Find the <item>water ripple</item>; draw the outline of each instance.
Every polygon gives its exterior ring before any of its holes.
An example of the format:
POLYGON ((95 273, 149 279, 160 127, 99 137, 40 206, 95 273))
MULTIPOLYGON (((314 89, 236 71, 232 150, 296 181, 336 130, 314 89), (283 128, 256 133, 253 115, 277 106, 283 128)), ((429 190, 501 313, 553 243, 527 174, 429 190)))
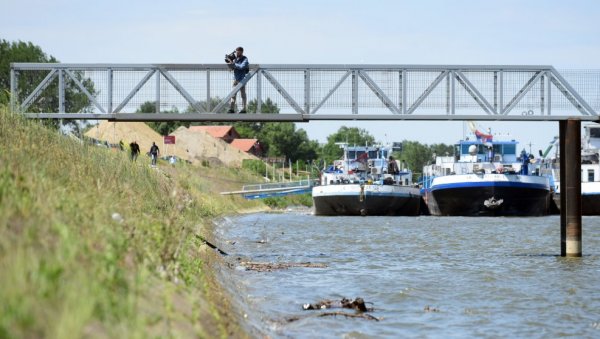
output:
POLYGON ((217 240, 228 253, 255 261, 274 262, 315 262, 327 264, 326 268, 294 268, 270 272, 250 272, 243 270, 221 270, 225 281, 234 286, 241 306, 249 316, 249 323, 262 334, 273 337, 315 338, 422 337, 524 337, 541 338, 561 336, 598 337, 600 329, 600 294, 596 292, 600 282, 600 217, 584 217, 584 256, 580 258, 560 258, 560 220, 556 216, 537 218, 347 217, 318 217, 302 214, 285 214, 257 214, 225 219, 217 227, 217 240), (303 311, 301 305, 327 299, 355 298, 359 296, 374 304, 373 315, 384 319, 379 322, 339 317, 316 317, 308 311, 303 311))

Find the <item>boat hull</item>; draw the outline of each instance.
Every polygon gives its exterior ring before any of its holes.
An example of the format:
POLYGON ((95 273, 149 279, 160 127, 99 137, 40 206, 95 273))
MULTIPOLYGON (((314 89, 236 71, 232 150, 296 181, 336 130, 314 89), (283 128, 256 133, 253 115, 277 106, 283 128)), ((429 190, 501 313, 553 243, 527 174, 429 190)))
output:
POLYGON ((350 216, 414 216, 420 214, 420 207, 421 195, 418 188, 390 185, 369 185, 349 184, 314 186, 312 195, 313 199, 315 215, 330 216, 337 216, 341 215, 350 216))
POLYGON ((435 178, 430 188, 426 192, 426 202, 431 215, 442 216, 542 216, 550 214, 551 198, 548 181, 546 177, 496 174, 488 174, 482 175, 473 174, 469 175, 457 175, 435 178))
MULTIPOLYGON (((581 199, 581 215, 591 216, 596 215, 600 215, 600 193, 596 194, 582 194, 581 199)), ((554 202, 560 212, 560 192, 553 195, 554 202)))
MULTIPOLYGON (((600 215, 600 182, 581 182, 581 214, 589 216, 596 215, 600 215)), ((557 192, 554 193, 553 198, 555 204, 559 212, 560 210, 560 191, 558 190, 560 187, 560 182, 556 182, 557 192)))

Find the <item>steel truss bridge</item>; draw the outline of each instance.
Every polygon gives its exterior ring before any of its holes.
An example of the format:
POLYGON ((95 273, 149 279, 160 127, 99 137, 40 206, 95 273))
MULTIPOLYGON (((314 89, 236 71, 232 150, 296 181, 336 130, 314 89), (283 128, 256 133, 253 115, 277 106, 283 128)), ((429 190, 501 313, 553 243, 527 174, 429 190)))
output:
MULTIPOLYGON (((10 73, 11 109, 32 118, 53 119, 92 119, 116 121, 288 121, 303 122, 317 120, 522 120, 545 121, 574 119, 600 122, 600 70, 566 70, 559 72, 553 66, 389 65, 252 65, 249 73, 241 83, 232 88, 233 74, 225 64, 71 64, 49 63, 12 63, 10 73), (245 85, 252 114, 227 114, 230 99, 238 93, 245 85), (142 113, 141 106, 151 107, 152 114, 142 113), (277 114, 272 114, 274 105, 278 108, 277 114)), ((241 106, 239 95, 236 103, 241 106)))

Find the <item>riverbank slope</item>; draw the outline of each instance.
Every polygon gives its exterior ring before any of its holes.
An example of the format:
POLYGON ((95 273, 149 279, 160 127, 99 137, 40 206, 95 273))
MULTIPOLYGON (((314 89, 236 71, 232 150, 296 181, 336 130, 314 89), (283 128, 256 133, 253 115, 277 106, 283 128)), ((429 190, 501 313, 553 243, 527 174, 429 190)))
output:
POLYGON ((207 248, 202 239, 210 240, 213 218, 244 209, 261 209, 265 206, 259 201, 247 201, 239 197, 221 196, 215 192, 239 189, 242 183, 255 181, 251 174, 239 169, 200 167, 178 164, 174 166, 164 163, 153 169, 145 157, 132 164, 125 153, 86 144, 62 135, 38 121, 27 121, 0 107, 0 273, 0 337, 38 338, 119 337, 127 338, 166 337, 246 337, 245 333, 211 269, 218 254, 207 248))

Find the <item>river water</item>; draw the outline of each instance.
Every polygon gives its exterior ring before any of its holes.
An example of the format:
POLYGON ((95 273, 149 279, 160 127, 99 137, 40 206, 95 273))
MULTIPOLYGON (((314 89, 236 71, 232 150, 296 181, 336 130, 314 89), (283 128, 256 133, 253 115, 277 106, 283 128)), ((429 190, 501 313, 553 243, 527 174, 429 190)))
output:
POLYGON ((583 258, 560 258, 560 220, 558 216, 530 218, 440 217, 330 217, 314 216, 308 211, 292 211, 280 214, 254 214, 225 218, 219 222, 216 231, 216 244, 230 254, 225 259, 230 265, 219 270, 223 280, 247 319, 251 335, 279 338, 464 337, 513 337, 544 338, 564 336, 600 338, 600 217, 583 217, 583 258), (340 311, 356 313, 349 309, 303 310, 302 305, 327 299, 339 300, 343 297, 350 299, 362 297, 374 311, 368 313, 381 321, 340 316, 317 316, 322 312, 340 311), (297 263, 306 262, 326 264, 325 268, 294 267, 266 272, 244 270, 241 261, 280 263, 297 263))

